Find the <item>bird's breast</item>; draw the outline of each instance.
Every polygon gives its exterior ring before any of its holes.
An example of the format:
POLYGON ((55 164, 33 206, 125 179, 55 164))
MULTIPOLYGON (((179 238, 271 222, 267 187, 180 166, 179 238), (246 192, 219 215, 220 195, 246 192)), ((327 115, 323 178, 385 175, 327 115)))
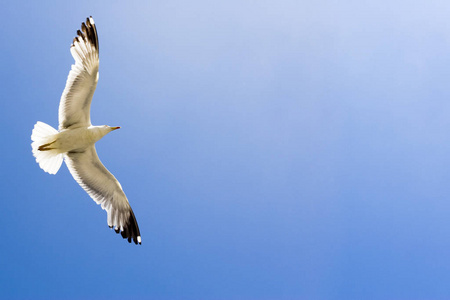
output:
POLYGON ((59 133, 56 141, 55 146, 59 151, 59 152, 63 153, 76 150, 81 150, 87 147, 92 145, 99 139, 93 131, 88 128, 77 128, 75 129, 67 129, 59 133))

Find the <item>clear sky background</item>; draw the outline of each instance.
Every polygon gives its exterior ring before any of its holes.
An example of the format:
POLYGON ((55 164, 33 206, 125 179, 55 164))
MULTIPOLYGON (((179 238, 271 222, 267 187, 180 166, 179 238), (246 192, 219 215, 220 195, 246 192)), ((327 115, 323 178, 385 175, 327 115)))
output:
POLYGON ((1 3, 0 106, 0 173, 1 179, 0 298, 9 299, 450 299, 450 1, 274 1, 16 1, 1 3), (100 40, 100 79, 92 105, 92 123, 123 127, 97 142, 97 151, 104 164, 120 181, 136 214, 142 236, 142 246, 129 244, 107 227, 106 215, 75 182, 64 165, 54 177, 42 171, 32 156, 30 134, 37 120, 56 126, 59 100, 73 59, 68 49, 81 23, 89 14, 95 18, 100 40))

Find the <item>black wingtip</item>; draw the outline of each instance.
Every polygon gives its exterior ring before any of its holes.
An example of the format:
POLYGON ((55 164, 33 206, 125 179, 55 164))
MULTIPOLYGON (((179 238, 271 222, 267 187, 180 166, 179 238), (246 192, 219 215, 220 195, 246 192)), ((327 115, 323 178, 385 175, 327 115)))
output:
MULTIPOLYGON (((130 207, 130 215, 121 232, 121 236, 125 239, 127 239, 130 244, 132 240, 137 246, 137 244, 141 244, 141 238, 139 229, 134 213, 130 207)), ((119 231, 116 231, 116 233, 119 233, 119 231)))
MULTIPOLYGON (((85 19, 87 20, 81 24, 81 30, 77 30, 77 37, 75 38, 80 38, 87 41, 92 45, 99 51, 99 46, 98 37, 97 33, 96 26, 92 17, 91 15, 90 17, 85 19)), ((79 41, 74 39, 73 42, 72 46, 74 45, 75 41, 79 41)))

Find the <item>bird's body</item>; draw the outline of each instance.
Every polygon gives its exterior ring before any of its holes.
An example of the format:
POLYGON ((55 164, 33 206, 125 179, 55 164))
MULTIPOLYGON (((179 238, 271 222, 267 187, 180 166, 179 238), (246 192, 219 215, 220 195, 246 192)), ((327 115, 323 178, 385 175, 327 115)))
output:
POLYGON ((39 146, 37 151, 52 151, 56 153, 64 153, 74 151, 82 151, 89 146, 93 145, 104 136, 111 131, 115 129, 107 126, 91 126, 89 127, 81 127, 73 129, 66 129, 59 132, 53 136, 53 141, 39 146))
POLYGON ((121 232, 122 237, 140 244, 141 239, 138 225, 132 210, 119 182, 103 165, 99 159, 94 144, 108 133, 121 127, 111 127, 106 125, 98 126, 92 126, 90 119, 90 106, 98 79, 99 58, 97 33, 93 18, 89 17, 82 25, 70 49, 75 60, 68 77, 64 91, 61 97, 59 109, 59 131, 44 123, 37 122, 32 133, 32 152, 40 166, 43 170, 51 174, 56 174, 64 160, 74 178, 87 193, 92 197, 94 201, 108 212, 108 227, 114 227, 117 233, 121 232))

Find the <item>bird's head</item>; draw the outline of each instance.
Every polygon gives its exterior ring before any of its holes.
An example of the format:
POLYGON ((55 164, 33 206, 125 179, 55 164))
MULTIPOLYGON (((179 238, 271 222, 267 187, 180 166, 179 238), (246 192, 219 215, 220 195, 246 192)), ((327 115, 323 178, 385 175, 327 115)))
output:
POLYGON ((101 132, 101 136, 103 136, 109 133, 109 132, 122 128, 118 126, 112 127, 114 126, 103 125, 101 126, 96 126, 100 131, 101 132))
POLYGON ((103 132, 105 132, 105 134, 106 134, 117 129, 118 129, 122 128, 118 126, 114 127, 106 125, 102 125, 100 126, 95 126, 98 128, 103 132))

